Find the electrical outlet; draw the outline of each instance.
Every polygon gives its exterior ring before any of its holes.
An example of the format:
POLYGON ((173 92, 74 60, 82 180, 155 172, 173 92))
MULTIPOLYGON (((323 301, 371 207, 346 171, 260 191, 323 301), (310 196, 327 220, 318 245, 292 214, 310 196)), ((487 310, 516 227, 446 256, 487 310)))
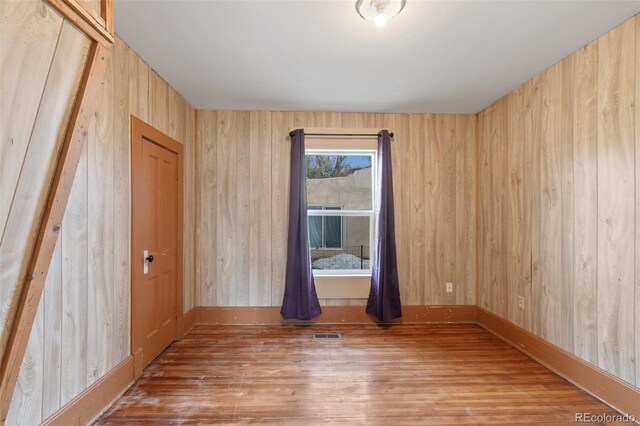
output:
POLYGON ((519 309, 524 310, 525 308, 525 300, 523 296, 518 296, 518 305, 519 309))
POLYGON ((452 293, 453 291, 453 283, 451 282, 447 282, 446 285, 446 292, 448 293, 452 293))

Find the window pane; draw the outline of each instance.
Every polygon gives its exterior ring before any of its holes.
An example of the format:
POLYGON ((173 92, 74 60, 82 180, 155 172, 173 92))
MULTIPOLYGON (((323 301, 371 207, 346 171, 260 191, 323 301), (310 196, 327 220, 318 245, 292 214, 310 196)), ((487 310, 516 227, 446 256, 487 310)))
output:
POLYGON ((308 205, 339 205, 348 210, 356 210, 361 209, 372 210, 372 156, 363 154, 345 155, 329 155, 307 154, 306 159, 307 191, 307 197, 308 205))
POLYGON ((322 217, 318 216, 308 216, 309 235, 310 247, 314 248, 315 247, 322 247, 322 217))
POLYGON ((325 219, 325 246, 328 248, 342 248, 342 222, 343 218, 334 216, 326 216, 325 219))
MULTIPOLYGON (((369 245, 370 227, 370 217, 365 216, 351 217, 329 216, 325 218, 325 234, 328 238, 324 247, 311 247, 312 269, 317 270, 358 270, 360 269, 369 270, 370 266, 370 249, 369 245), (342 242, 342 247, 335 243, 333 248, 328 244, 339 240, 338 239, 332 240, 332 233, 337 233, 336 229, 340 229, 342 242)), ((312 217, 308 219, 316 219, 317 217, 312 217)))

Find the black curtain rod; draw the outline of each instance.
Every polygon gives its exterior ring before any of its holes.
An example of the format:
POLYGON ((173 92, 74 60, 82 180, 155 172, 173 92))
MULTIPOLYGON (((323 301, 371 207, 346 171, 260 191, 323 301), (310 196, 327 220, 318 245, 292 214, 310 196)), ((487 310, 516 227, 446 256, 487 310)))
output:
MULTIPOLYGON (((305 133, 305 136, 333 136, 356 137, 376 137, 380 135, 380 133, 373 133, 369 134, 365 133, 305 133)), ((290 137, 293 137, 296 132, 292 131, 289 134, 290 137)), ((394 137, 394 133, 392 132, 389 134, 392 139, 394 137)))

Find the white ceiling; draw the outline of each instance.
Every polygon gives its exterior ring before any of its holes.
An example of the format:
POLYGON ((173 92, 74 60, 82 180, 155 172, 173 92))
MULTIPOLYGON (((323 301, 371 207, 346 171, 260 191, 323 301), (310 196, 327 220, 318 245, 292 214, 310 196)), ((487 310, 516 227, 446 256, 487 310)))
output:
POLYGON ((243 1, 115 0, 116 32, 157 72, 198 109, 284 110, 379 112, 415 112, 468 113, 477 112, 538 73, 640 11, 640 1, 430 1, 408 0, 405 9, 382 30, 360 18, 355 11, 355 0, 243 1))

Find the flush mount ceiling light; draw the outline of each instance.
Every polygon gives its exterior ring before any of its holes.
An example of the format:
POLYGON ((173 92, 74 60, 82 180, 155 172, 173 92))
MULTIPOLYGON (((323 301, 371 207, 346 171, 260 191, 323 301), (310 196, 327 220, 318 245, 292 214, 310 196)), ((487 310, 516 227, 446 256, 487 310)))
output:
POLYGON ((389 19, 397 15, 405 6, 406 0, 356 0, 356 10, 360 16, 364 19, 375 23, 377 27, 384 27, 389 19))

